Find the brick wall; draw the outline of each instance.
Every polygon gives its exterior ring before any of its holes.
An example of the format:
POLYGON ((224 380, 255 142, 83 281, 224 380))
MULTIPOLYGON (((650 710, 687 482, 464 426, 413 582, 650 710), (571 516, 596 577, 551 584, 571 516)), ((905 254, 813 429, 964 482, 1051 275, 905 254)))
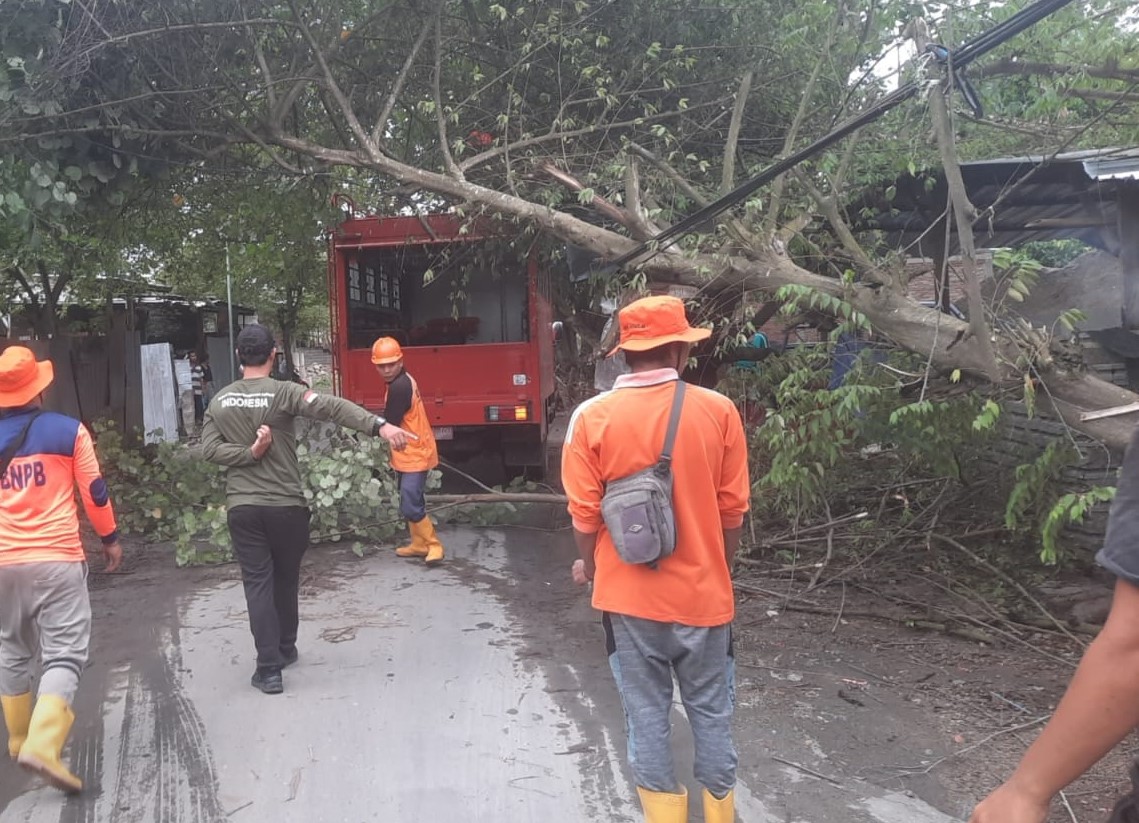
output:
MULTIPOLYGON (((937 297, 937 285, 933 270, 933 261, 927 258, 911 258, 906 261, 905 271, 910 280, 907 291, 908 296, 917 301, 934 301, 937 297)), ((964 282, 958 258, 952 258, 949 263, 949 283, 950 301, 962 308, 966 300, 964 282)), ((978 274, 982 282, 993 277, 992 258, 990 254, 982 252, 977 254, 978 274)))

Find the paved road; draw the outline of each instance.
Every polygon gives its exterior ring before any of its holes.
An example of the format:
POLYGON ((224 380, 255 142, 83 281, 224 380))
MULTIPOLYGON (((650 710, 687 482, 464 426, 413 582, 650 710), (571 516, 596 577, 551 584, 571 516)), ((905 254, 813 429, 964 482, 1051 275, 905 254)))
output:
MULTIPOLYGON (((71 762, 89 787, 83 797, 67 800, 0 762, 0 818, 6 823, 197 823, 268 821, 275 823, 403 823, 465 821, 567 823, 640 821, 624 762, 624 743, 621 707, 608 674, 596 617, 565 577, 573 545, 538 531, 451 530, 444 535, 453 559, 444 569, 429 570, 386 553, 361 561, 314 551, 306 567, 299 664, 286 672, 286 695, 268 698, 248 687, 251 645, 235 570, 144 572, 96 592, 97 636, 94 661, 83 682, 71 762)), ((948 823, 950 818, 911 798, 850 779, 835 787, 758 756, 744 756, 738 818, 743 823, 948 823)), ((691 743, 677 723, 681 773, 691 775, 691 743)), ((782 720, 774 717, 770 728, 742 734, 779 736, 782 720)), ((702 819, 694 799, 693 820, 702 819)))

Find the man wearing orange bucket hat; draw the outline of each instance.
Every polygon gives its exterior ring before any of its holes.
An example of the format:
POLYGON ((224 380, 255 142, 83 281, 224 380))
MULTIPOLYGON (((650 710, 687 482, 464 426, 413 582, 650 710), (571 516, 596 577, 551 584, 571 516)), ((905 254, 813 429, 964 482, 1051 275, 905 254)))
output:
POLYGON ((731 632, 735 604, 730 573, 750 495, 746 440, 738 411, 729 398, 679 380, 693 345, 710 337, 710 331, 689 326, 682 301, 662 295, 635 301, 619 312, 620 343, 631 372, 617 378, 613 389, 581 404, 571 418, 563 452, 562 475, 580 557, 571 570, 576 583, 594 582, 593 605, 602 612, 610 663, 626 711, 628 755, 647 823, 686 823, 688 815, 687 789, 675 776, 670 737, 674 673, 695 739, 695 776, 702 787, 703 819, 711 823, 733 823, 737 757, 730 730, 734 706, 734 667, 731 632))
POLYGON ((77 419, 40 410, 40 397, 53 380, 52 362, 37 362, 31 350, 15 345, 0 353, 0 700, 8 733, 8 752, 23 768, 43 776, 50 784, 68 793, 80 792, 83 783, 59 759, 75 718, 71 708, 88 654, 92 613, 88 596, 86 555, 80 537, 74 492, 77 485, 89 521, 102 539, 107 571, 117 570, 122 558, 114 513, 88 431, 77 419), (37 650, 41 653, 42 670, 36 699, 32 693, 32 663, 37 650))
POLYGON ((405 370, 401 346, 394 338, 384 337, 376 340, 372 348, 371 358, 387 387, 384 416, 389 422, 415 435, 415 439, 408 439, 405 448, 391 451, 391 464, 399 479, 401 515, 407 520, 412 542, 397 549, 397 556, 414 559, 422 558, 429 567, 444 561, 444 548, 426 511, 425 494, 428 473, 439 464, 437 447, 432 428, 416 382, 405 370))

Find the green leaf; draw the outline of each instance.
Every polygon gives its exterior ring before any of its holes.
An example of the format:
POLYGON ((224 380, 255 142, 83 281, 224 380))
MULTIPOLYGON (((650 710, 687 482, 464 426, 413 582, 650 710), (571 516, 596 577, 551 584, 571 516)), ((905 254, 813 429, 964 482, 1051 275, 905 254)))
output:
POLYGON ((98 179, 100 183, 109 183, 113 178, 115 174, 114 169, 103 163, 97 161, 91 162, 88 166, 88 170, 91 175, 98 179))

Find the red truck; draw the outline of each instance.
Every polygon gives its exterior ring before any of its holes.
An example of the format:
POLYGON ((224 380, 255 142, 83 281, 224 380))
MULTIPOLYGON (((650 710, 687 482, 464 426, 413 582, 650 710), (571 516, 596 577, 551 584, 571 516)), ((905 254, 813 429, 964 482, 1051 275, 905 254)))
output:
POLYGON ((452 215, 439 214, 422 217, 350 217, 329 233, 329 282, 334 388, 342 396, 377 412, 382 409, 384 385, 369 357, 372 344, 378 337, 393 336, 403 347, 407 369, 416 378, 442 454, 460 459, 482 453, 498 454, 507 468, 543 471, 546 463, 546 439, 554 401, 554 329, 549 272, 538 265, 536 255, 513 251, 508 239, 485 225, 474 228, 452 215))

